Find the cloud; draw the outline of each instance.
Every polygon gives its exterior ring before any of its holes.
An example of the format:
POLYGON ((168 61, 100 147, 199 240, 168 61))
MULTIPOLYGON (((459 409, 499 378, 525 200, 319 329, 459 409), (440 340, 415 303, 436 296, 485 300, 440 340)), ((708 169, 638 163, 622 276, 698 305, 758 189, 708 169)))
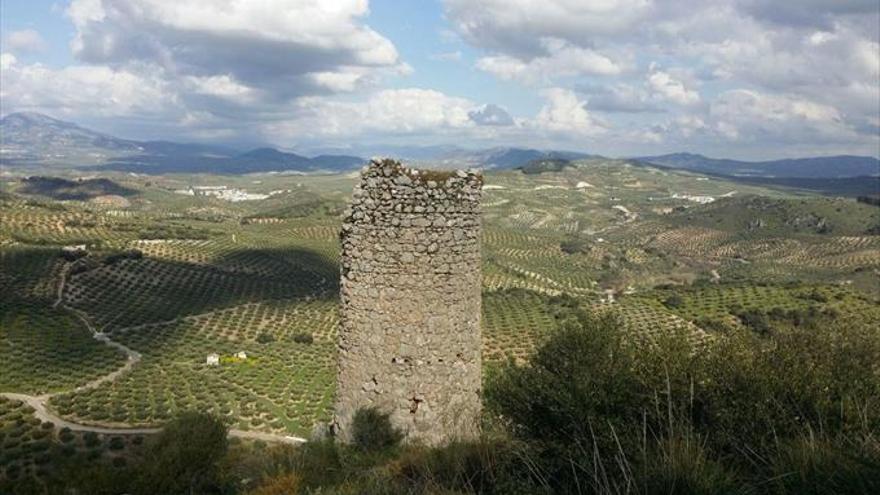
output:
POLYGON ((878 9, 876 0, 804 0, 792 2, 781 2, 773 0, 742 0, 741 3, 745 12, 758 19, 784 25, 827 29, 833 28, 835 20, 838 16, 876 14, 878 9))
POLYGON ((358 20, 369 12, 366 0, 345 0, 337 2, 325 2, 317 0, 244 2, 232 0, 196 0, 184 2, 169 2, 162 0, 73 0, 67 12, 77 31, 71 45, 75 56, 85 63, 105 65, 116 68, 140 65, 159 67, 169 78, 195 77, 200 78, 227 77, 239 84, 257 90, 265 100, 282 101, 305 95, 350 91, 373 82, 384 73, 407 71, 392 42, 358 20))
POLYGON ((468 112, 469 118, 475 123, 479 125, 498 126, 509 126, 515 124, 514 120, 506 110, 499 106, 494 104, 486 104, 468 112))
POLYGON ((532 125, 539 130, 570 135, 581 135, 590 136, 603 133, 606 129, 606 125, 596 119, 587 111, 586 102, 579 99, 574 91, 561 88, 547 88, 540 93, 546 102, 537 115, 532 125))
POLYGON ((702 3, 679 0, 608 0, 589 2, 570 0, 478 0, 444 0, 445 13, 455 31, 466 42, 482 52, 476 67, 503 80, 520 82, 527 87, 551 87, 560 107, 576 108, 568 94, 563 106, 561 91, 577 90, 589 103, 589 115, 601 124, 600 113, 614 114, 615 138, 636 140, 646 136, 658 142, 702 146, 708 143, 752 143, 756 149, 792 148, 797 139, 835 144, 834 150, 849 146, 849 151, 877 154, 880 99, 880 8, 875 0, 808 0, 788 3, 769 0, 710 0, 702 3), (643 114, 638 121, 624 121, 625 114, 643 114))
POLYGON ((596 85, 584 84, 575 86, 577 91, 586 95, 589 106, 592 110, 615 113, 643 113, 664 112, 663 108, 653 101, 647 90, 636 85, 619 83, 612 85, 596 85))
POLYGON ((75 29, 70 46, 77 62, 65 68, 34 63, 31 54, 44 43, 33 29, 3 33, 0 90, 4 111, 36 110, 92 124, 101 119, 115 132, 130 123, 151 125, 159 138, 269 141, 284 147, 305 140, 419 140, 432 144, 444 141, 473 146, 489 142, 547 147, 562 143, 623 155, 647 143, 659 147, 741 150, 780 155, 812 146, 821 151, 877 154, 880 144, 880 9, 875 0, 805 0, 791 3, 766 0, 541 0, 443 0, 446 25, 438 29, 444 48, 421 44, 439 53, 421 53, 426 59, 455 62, 473 57, 480 75, 464 83, 440 78, 433 87, 408 88, 404 78, 413 71, 386 36, 372 28, 368 0, 188 0, 72 0, 65 10, 75 29), (534 108, 525 114, 510 115, 510 108, 534 108))
POLYGON ((431 54, 429 57, 432 60, 451 62, 458 62, 462 60, 463 54, 459 49, 455 51, 431 54))
POLYGON ((527 59, 548 54, 544 41, 549 38, 561 40, 569 45, 587 48, 597 36, 613 35, 631 30, 641 21, 647 19, 652 9, 650 0, 605 0, 588 2, 580 0, 552 0, 537 2, 530 0, 446 0, 444 3, 447 17, 451 20, 455 29, 471 44, 492 52, 502 53, 522 59, 527 59))
POLYGON ((790 95, 774 95, 739 89, 726 92, 718 96, 712 103, 709 110, 709 115, 716 131, 725 138, 732 141, 762 141, 770 137, 781 142, 794 142, 804 140, 818 140, 830 142, 856 141, 858 137, 856 132, 844 122, 843 115, 834 107, 790 95))
POLYGON ((686 86, 682 80, 669 73, 652 66, 647 78, 647 85, 650 91, 656 98, 679 105, 691 105, 700 102, 700 96, 697 91, 686 86))
POLYGON ((0 94, 4 102, 4 110, 39 110, 62 116, 75 116, 88 115, 108 117, 164 115, 175 106, 175 99, 161 75, 155 74, 151 77, 145 77, 141 74, 99 66, 71 66, 60 69, 53 69, 40 64, 21 65, 11 54, 3 54, 0 58, 3 70, 0 74, 0 94))
POLYGON ((4 70, 8 70, 12 68, 17 62, 16 58, 13 54, 9 53, 0 53, 0 69, 4 70))
POLYGON ((300 109, 311 99, 375 89, 384 78, 409 74, 413 69, 401 60, 392 42, 363 23, 369 12, 367 0, 342 0, 334 3, 317 0, 266 0, 258 2, 231 0, 196 0, 176 3, 162 0, 73 0, 65 10, 76 31, 70 47, 78 63, 59 69, 37 64, 22 64, 10 52, 3 58, 2 90, 4 111, 35 110, 88 122, 113 117, 154 121, 157 133, 177 128, 172 135, 223 138, 237 135, 244 140, 258 140, 265 124, 283 120, 300 109))
POLYGON ((622 73, 622 67, 610 58, 591 49, 572 46, 563 40, 550 38, 541 41, 548 55, 535 57, 529 60, 523 60, 514 56, 504 55, 487 56, 479 59, 476 63, 476 67, 506 80, 516 79, 528 83, 544 82, 548 83, 554 79, 561 77, 587 75, 614 76, 622 73))
POLYGON ((405 135, 424 133, 436 133, 475 126, 469 115, 476 105, 468 99, 450 96, 435 90, 414 88, 380 90, 362 101, 341 101, 318 97, 304 98, 298 101, 289 118, 264 125, 266 134, 276 139, 317 139, 323 137, 357 137, 375 133, 405 135))
POLYGON ((378 135, 382 138, 445 137, 456 140, 466 139, 485 143, 508 142, 555 143, 590 138, 606 131, 607 125, 590 114, 585 105, 572 91, 556 88, 545 89, 542 93, 545 103, 533 118, 514 119, 502 108, 493 104, 478 104, 469 99, 447 95, 439 91, 417 88, 378 90, 363 101, 340 101, 317 97, 303 99, 289 118, 265 125, 264 133, 272 139, 282 142, 293 140, 303 142, 333 139, 344 141, 354 139, 375 140, 378 135))
POLYGON ((30 29, 12 31, 2 37, 2 50, 12 53, 25 54, 44 52, 48 45, 37 30, 30 29))
POLYGON ((643 84, 629 83, 619 83, 611 85, 581 84, 576 86, 576 90, 588 96, 589 106, 595 110, 617 113, 654 113, 672 111, 674 106, 692 106, 701 102, 701 97, 698 91, 692 87, 691 77, 683 74, 681 70, 660 70, 656 64, 652 64, 644 79, 643 84))

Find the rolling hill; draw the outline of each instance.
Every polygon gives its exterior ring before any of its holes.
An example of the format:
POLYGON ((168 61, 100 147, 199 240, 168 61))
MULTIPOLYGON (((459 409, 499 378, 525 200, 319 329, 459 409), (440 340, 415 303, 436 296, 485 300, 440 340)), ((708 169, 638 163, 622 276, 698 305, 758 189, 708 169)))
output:
POLYGON ((0 159, 5 164, 40 164, 53 165, 67 163, 94 163, 111 157, 145 152, 143 146, 135 141, 121 139, 38 113, 24 112, 9 114, 0 120, 0 159))
POLYGON ((357 168, 365 162, 362 158, 348 155, 321 155, 312 158, 271 148, 259 148, 244 152, 220 146, 166 141, 137 141, 118 138, 38 113, 12 113, 0 119, 0 163, 6 166, 43 171, 56 169, 75 168, 97 171, 112 170, 151 174, 192 173, 243 174, 261 172, 344 172, 357 168))
POLYGON ((880 160, 872 157, 846 155, 836 156, 800 158, 753 162, 710 158, 702 155, 689 153, 676 153, 664 155, 640 157, 639 160, 672 168, 732 176, 745 176, 783 178, 836 178, 880 175, 880 160))

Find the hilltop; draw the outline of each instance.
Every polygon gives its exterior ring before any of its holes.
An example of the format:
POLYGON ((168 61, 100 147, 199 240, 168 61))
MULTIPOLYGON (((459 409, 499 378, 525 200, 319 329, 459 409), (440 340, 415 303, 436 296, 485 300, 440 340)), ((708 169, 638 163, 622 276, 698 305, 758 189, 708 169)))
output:
POLYGON ((668 167, 724 175, 787 178, 836 178, 862 176, 880 176, 880 160, 873 157, 845 155, 787 159, 754 162, 711 158, 699 154, 687 153, 675 153, 665 155, 640 157, 639 160, 668 167))
POLYGON ((222 146, 164 141, 138 141, 119 138, 38 113, 22 112, 10 114, 0 119, 0 161, 4 166, 39 170, 77 168, 95 171, 107 171, 112 170, 156 175, 171 173, 195 173, 244 174, 260 172, 337 172, 354 170, 366 162, 360 157, 344 155, 323 155, 308 157, 271 148, 259 148, 243 152, 222 146))

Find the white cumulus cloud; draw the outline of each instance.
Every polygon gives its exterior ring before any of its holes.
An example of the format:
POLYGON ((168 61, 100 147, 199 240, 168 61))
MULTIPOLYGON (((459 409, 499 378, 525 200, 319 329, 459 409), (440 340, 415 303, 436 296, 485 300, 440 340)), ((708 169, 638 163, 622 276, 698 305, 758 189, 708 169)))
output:
POLYGON ((25 29, 12 31, 5 35, 0 39, 3 51, 22 54, 25 53, 36 53, 44 51, 48 45, 39 32, 33 29, 25 29))
POLYGON ((541 92, 546 102, 535 118, 533 124, 537 129, 571 135, 593 135, 600 134, 606 130, 606 126, 595 118, 588 112, 585 101, 581 100, 574 91, 561 88, 548 88, 541 92))

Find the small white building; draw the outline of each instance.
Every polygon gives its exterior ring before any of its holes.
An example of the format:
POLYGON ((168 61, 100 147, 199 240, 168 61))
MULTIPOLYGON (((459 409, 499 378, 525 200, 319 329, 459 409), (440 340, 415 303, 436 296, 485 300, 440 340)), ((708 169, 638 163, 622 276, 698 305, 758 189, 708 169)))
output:
POLYGON ((239 351, 239 352, 235 354, 235 357, 244 360, 246 360, 248 357, 245 351, 239 351))
POLYGON ((216 353, 212 353, 207 356, 206 360, 206 364, 209 366, 215 366, 219 365, 220 359, 220 355, 216 353))

